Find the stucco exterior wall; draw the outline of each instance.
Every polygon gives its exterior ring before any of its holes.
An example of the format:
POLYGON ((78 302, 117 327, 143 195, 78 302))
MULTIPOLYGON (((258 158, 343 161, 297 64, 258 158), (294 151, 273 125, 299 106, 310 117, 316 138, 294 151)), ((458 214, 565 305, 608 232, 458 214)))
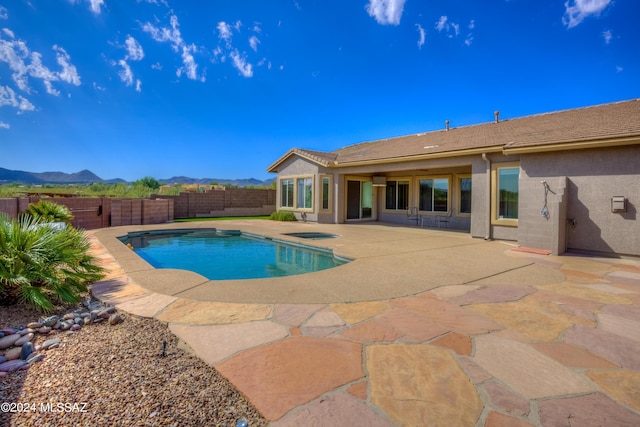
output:
POLYGON ((521 200, 526 200, 529 206, 520 205, 520 212, 527 212, 520 225, 520 240, 533 246, 549 241, 548 237, 550 224, 539 214, 544 202, 544 193, 541 181, 545 180, 553 191, 561 191, 564 178, 566 176, 566 242, 569 249, 585 250, 608 253, 640 255, 640 221, 638 221, 638 209, 640 205, 640 145, 622 147, 521 155, 521 200), (627 211, 618 213, 611 212, 611 200, 612 196, 625 196, 627 204, 627 211))

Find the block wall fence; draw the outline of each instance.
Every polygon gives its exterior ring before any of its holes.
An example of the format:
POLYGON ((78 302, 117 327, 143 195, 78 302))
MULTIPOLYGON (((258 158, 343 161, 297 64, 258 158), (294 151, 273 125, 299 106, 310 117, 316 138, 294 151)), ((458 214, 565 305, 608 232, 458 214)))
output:
MULTIPOLYGON (((116 226, 157 224, 171 222, 177 218, 192 218, 203 217, 268 215, 275 211, 275 190, 233 188, 202 193, 182 193, 177 196, 167 196, 153 195, 148 199, 132 199, 99 197, 95 198, 73 197, 47 197, 46 200, 65 206, 70 209, 74 217, 72 223, 74 227, 88 230, 116 226)), ((25 212, 31 203, 37 203, 42 197, 30 196, 31 197, 0 198, 0 212, 4 212, 12 218, 17 218, 19 214, 25 212)))

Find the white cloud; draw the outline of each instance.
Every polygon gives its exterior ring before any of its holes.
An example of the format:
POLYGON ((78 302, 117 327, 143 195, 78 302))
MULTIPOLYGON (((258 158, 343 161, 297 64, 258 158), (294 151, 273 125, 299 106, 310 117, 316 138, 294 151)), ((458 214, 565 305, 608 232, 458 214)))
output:
POLYGON ((249 38, 249 44, 252 49, 257 52, 258 48, 259 43, 260 45, 260 40, 254 35, 249 38))
POLYGON ((6 8, 2 6, 0 6, 0 19, 8 19, 8 13, 6 8))
POLYGON ((448 25, 447 23, 448 17, 446 16, 441 16, 439 20, 437 21, 435 25, 435 29, 441 32, 446 29, 448 29, 448 25))
POLYGON ((157 62, 151 65, 151 67, 152 69, 157 70, 161 70, 163 69, 162 65, 158 62, 157 62))
POLYGON ((89 0, 91 5, 90 8, 94 13, 98 14, 101 12, 101 8, 104 4, 104 1, 102 0, 89 0))
POLYGON ((125 41, 125 45, 127 52, 127 59, 130 59, 134 61, 138 61, 144 58, 144 52, 141 46, 136 39, 129 35, 125 41))
POLYGON ((416 24, 417 30, 419 34, 419 38, 417 43, 419 50, 425 44, 426 38, 426 33, 424 29, 420 24, 416 24))
POLYGON ((619 66, 616 66, 616 70, 617 72, 621 72, 623 71, 623 67, 619 66))
MULTIPOLYGON (((90 6, 90 10, 94 13, 96 14, 100 14, 101 12, 101 7, 104 6, 104 0, 88 0, 90 6)), ((79 3, 82 1, 80 0, 69 0, 71 4, 79 3)))
POLYGON ((194 44, 188 45, 183 39, 179 27, 178 17, 175 15, 170 16, 170 24, 171 28, 163 27, 157 27, 148 22, 142 25, 143 31, 149 33, 154 40, 160 42, 170 42, 172 49, 176 52, 180 52, 183 64, 183 67, 178 68, 175 72, 179 78, 184 71, 188 78, 195 80, 205 81, 204 76, 197 76, 197 65, 194 57, 192 53, 196 52, 196 48, 194 44))
POLYGON ((565 13, 562 19, 563 24, 570 28, 572 28, 578 25, 586 18, 592 15, 599 16, 602 11, 611 3, 611 0, 570 0, 565 3, 565 13))
POLYGON ((72 84, 78 86, 82 83, 76 68, 71 62, 71 58, 64 49, 56 45, 52 46, 56 54, 57 62, 61 69, 60 71, 53 71, 42 63, 42 54, 39 52, 31 52, 24 41, 15 39, 14 33, 5 31, 4 33, 10 36, 12 40, 4 40, 0 38, 0 62, 5 62, 13 72, 12 79, 20 90, 30 93, 29 78, 39 79, 43 81, 46 92, 52 95, 57 96, 61 93, 53 87, 52 82, 60 81, 72 84))
POLYGON ((366 10, 370 16, 375 18, 378 23, 384 25, 390 24, 393 25, 399 25, 403 11, 405 0, 369 0, 369 4, 366 6, 366 10))
POLYGON ((79 75, 75 66, 70 63, 70 57, 66 51, 62 48, 54 44, 53 48, 56 52, 56 56, 58 64, 62 67, 62 71, 58 73, 58 77, 63 81, 78 86, 82 83, 79 75))
POLYGON ((252 64, 246 62, 246 59, 240 55, 237 49, 229 54, 233 62, 234 67, 238 69, 238 70, 244 77, 249 78, 253 76, 253 69, 252 64))
POLYGON ((13 31, 7 28, 3 28, 2 30, 5 34, 9 36, 9 38, 14 39, 15 37, 13 31))
POLYGON ((141 92, 141 89, 142 83, 140 79, 137 79, 136 82, 136 88, 134 89, 138 92, 141 92))
POLYGON ((3 122, 0 121, 0 128, 9 129, 10 127, 11 126, 7 123, 3 122))
POLYGON ((222 21, 217 24, 217 28, 219 33, 219 38, 223 40, 228 43, 230 43, 232 38, 232 28, 230 25, 223 21, 222 21))
POLYGON ((613 38, 612 33, 610 30, 607 30, 603 32, 602 35, 604 39, 606 44, 609 44, 613 38))
POLYGON ((118 74, 122 82, 124 82, 126 86, 130 86, 133 85, 134 76, 132 71, 128 63, 123 59, 122 59, 118 61, 118 63, 122 68, 122 69, 118 74))
POLYGON ((471 20, 468 26, 469 31, 470 30, 473 30, 475 27, 475 20, 471 20))
POLYGON ((27 111, 31 111, 35 110, 35 106, 25 98, 19 95, 16 95, 15 91, 11 88, 7 86, 0 86, 0 107, 5 106, 9 106, 13 107, 18 108, 19 112, 27 111))

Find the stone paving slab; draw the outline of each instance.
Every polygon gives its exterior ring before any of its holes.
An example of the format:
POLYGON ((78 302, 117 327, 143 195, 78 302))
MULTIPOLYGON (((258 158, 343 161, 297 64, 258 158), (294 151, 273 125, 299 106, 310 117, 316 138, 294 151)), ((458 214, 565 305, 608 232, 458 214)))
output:
POLYGON ((271 427, 319 427, 323 426, 340 427, 354 427, 358 426, 377 427, 392 427, 396 425, 376 412, 368 405, 346 393, 338 393, 324 398, 321 398, 297 410, 292 412, 279 420, 271 424, 271 427))
POLYGON ((191 325, 171 323, 169 326, 172 332, 192 348, 206 362, 212 366, 219 362, 230 357, 239 352, 279 340, 288 336, 288 329, 284 326, 268 321, 255 321, 251 322, 222 325, 191 325))
POLYGON ((391 345, 372 345, 367 347, 365 358, 369 378, 371 402, 386 412, 390 418, 399 425, 416 426, 420 425, 439 426, 474 426, 482 411, 483 405, 475 389, 449 351, 443 348, 432 346, 393 344, 391 345))
POLYGON ((581 396, 539 402, 539 416, 541 425, 548 427, 557 427, 578 426, 582 427, 625 426, 632 427, 640 425, 640 415, 623 407, 605 395, 599 392, 581 396))
POLYGON ((612 397, 618 402, 628 407, 640 412, 640 372, 625 370, 592 370, 586 372, 586 375, 611 397, 612 397))
POLYGON ((564 342, 587 349, 591 352, 624 368, 640 371, 640 343, 636 341, 602 330, 589 328, 583 325, 576 325, 564 335, 564 342))
POLYGON ((138 316, 145 317, 154 317, 168 306, 176 302, 177 298, 171 296, 152 293, 141 297, 117 304, 117 308, 138 316))
POLYGON ((268 419, 277 420, 291 410, 341 386, 364 377, 361 354, 362 350, 361 345, 342 340, 331 340, 308 337, 293 337, 286 340, 248 350, 217 365, 216 369, 236 386, 256 407, 268 419))
POLYGON ((168 306, 164 311, 157 315, 158 320, 170 323, 209 324, 220 324, 239 323, 257 320, 264 320, 271 316, 272 307, 268 305, 246 304, 221 303, 205 301, 196 301, 185 299, 180 299, 168 306))
POLYGON ((640 322, 611 314, 602 313, 598 315, 600 326, 603 330, 640 342, 640 322))
POLYGON ((489 334, 475 337, 475 352, 474 361, 517 393, 528 399, 535 399, 574 394, 580 394, 595 391, 595 387, 583 377, 551 358, 535 350, 531 346, 489 334))

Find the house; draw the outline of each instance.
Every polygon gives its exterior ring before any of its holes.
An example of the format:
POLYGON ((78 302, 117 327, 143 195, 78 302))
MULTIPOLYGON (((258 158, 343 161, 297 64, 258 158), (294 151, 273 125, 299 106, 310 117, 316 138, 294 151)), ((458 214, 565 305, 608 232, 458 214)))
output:
POLYGON ((447 227, 465 230, 475 238, 512 240, 523 247, 542 249, 558 255, 569 249, 611 254, 640 256, 640 222, 637 217, 640 204, 640 98, 626 101, 504 120, 495 112, 495 121, 476 125, 450 128, 448 121, 442 130, 351 145, 331 152, 323 152, 292 148, 266 169, 277 174, 277 209, 294 211, 299 219, 321 223, 348 223, 362 221, 377 221, 427 227, 447 227))

